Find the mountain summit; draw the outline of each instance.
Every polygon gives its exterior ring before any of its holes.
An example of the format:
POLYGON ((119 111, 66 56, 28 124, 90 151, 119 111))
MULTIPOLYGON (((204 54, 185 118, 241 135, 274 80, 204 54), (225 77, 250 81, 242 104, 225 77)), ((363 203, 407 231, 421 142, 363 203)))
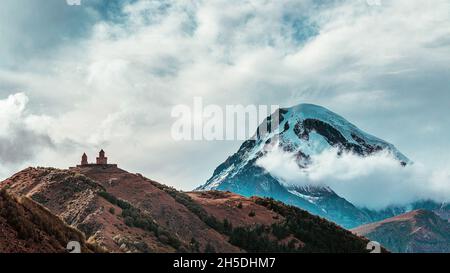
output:
POLYGON ((373 221, 373 215, 356 207, 346 200, 337 195, 331 188, 324 186, 292 186, 286 185, 256 164, 257 160, 266 155, 274 146, 291 153, 295 154, 298 166, 303 169, 310 164, 311 157, 331 149, 337 149, 338 153, 351 152, 362 157, 383 151, 390 152, 404 167, 411 161, 391 144, 381 139, 366 133, 339 115, 321 106, 310 104, 301 104, 290 108, 280 109, 269 117, 260 125, 256 134, 250 139, 244 142, 237 152, 216 168, 211 178, 196 190, 228 190, 246 196, 253 195, 271 197, 307 210, 312 213, 322 216, 345 227, 353 227, 373 221), (279 121, 279 125, 271 130, 262 130, 277 121, 279 121))

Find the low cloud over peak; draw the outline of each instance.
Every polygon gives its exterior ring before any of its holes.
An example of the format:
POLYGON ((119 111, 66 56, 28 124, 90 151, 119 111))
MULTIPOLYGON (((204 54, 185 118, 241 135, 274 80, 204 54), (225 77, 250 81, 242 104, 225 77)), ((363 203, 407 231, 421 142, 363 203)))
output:
POLYGON ((311 157, 311 164, 304 168, 298 166, 295 155, 289 152, 285 152, 276 147, 258 160, 257 164, 279 180, 288 185, 303 186, 308 185, 329 186, 338 194, 358 206, 373 209, 382 209, 392 205, 407 205, 415 201, 424 200, 432 200, 440 202, 450 202, 450 170, 436 168, 432 165, 426 166, 418 163, 414 163, 403 167, 397 159, 391 153, 383 151, 364 157, 349 152, 345 152, 339 155, 336 149, 327 150, 311 157))

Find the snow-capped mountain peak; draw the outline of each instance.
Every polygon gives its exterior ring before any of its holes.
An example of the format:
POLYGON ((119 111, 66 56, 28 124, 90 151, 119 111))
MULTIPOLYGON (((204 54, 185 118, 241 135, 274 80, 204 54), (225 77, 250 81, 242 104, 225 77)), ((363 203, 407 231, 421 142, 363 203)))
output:
POLYGON ((263 135, 259 135, 259 139, 266 142, 274 137, 279 139, 280 145, 285 146, 285 149, 295 148, 308 156, 320 153, 332 147, 336 147, 362 155, 367 155, 377 151, 386 150, 394 154, 397 159, 405 165, 411 161, 396 149, 393 145, 361 130, 341 116, 321 106, 310 104, 300 104, 290 108, 281 109, 272 115, 271 119, 274 119, 274 115, 278 115, 280 123, 278 129, 263 135))
POLYGON ((341 152, 350 152, 363 157, 382 151, 392 153, 401 165, 407 165, 411 161, 391 144, 381 139, 364 132, 341 116, 321 106, 310 104, 300 104, 294 107, 279 109, 262 123, 253 137, 243 143, 237 152, 216 168, 213 175, 204 185, 200 186, 197 190, 227 190, 247 196, 268 196, 305 209, 311 212, 325 217, 345 226, 350 227, 370 221, 369 216, 335 193, 331 188, 324 186, 309 186, 297 187, 287 185, 267 172, 257 164, 258 160, 275 148, 288 152, 296 157, 300 169, 307 166, 311 157, 331 149, 341 152), (279 124, 271 127, 272 124, 279 124))

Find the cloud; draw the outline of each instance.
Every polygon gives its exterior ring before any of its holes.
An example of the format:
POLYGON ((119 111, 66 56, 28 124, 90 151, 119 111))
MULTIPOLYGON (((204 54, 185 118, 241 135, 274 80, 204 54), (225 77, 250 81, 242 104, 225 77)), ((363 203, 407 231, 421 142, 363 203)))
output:
POLYGON ((352 153, 344 153, 339 155, 336 149, 327 150, 311 157, 311 164, 301 169, 297 163, 295 154, 283 151, 279 148, 275 148, 255 163, 261 167, 288 186, 303 186, 308 185, 329 186, 339 194, 357 206, 375 209, 382 209, 392 205, 407 205, 419 200, 434 200, 440 202, 450 201, 450 171, 446 169, 438 169, 417 163, 402 168, 397 159, 389 152, 379 152, 366 157, 362 157, 352 153))
MULTIPOLYGON (((367 131, 396 144, 400 150, 416 161, 433 161, 443 166, 450 161, 449 150, 450 125, 444 117, 448 115, 450 54, 448 1, 382 1, 382 6, 369 6, 366 1, 289 1, 145 1, 122 1, 118 4, 101 5, 106 1, 88 1, 80 7, 69 7, 61 0, 46 1, 46 9, 20 1, 6 1, 4 12, 10 16, 0 16, 0 27, 7 34, 0 44, 0 94, 4 98, 22 91, 29 99, 25 112, 40 118, 39 127, 32 129, 50 137, 55 149, 44 143, 38 158, 20 157, 23 163, 66 167, 74 164, 82 153, 105 147, 111 158, 125 168, 136 171, 182 189, 191 189, 207 180, 215 167, 240 146, 239 142, 189 142, 177 143, 170 137, 172 107, 179 104, 191 105, 193 96, 202 96, 205 104, 257 104, 289 106, 303 102, 320 104, 344 116, 367 131), (59 16, 47 16, 46 11, 59 16)), ((18 171, 14 166, 8 172, 18 171)))
POLYGON ((52 147, 52 142, 49 136, 39 130, 40 123, 45 120, 45 117, 31 115, 26 112, 26 107, 29 99, 22 93, 18 93, 0 101, 0 171, 3 175, 4 170, 12 167, 16 167, 25 161, 34 158, 39 151, 46 147, 52 147))

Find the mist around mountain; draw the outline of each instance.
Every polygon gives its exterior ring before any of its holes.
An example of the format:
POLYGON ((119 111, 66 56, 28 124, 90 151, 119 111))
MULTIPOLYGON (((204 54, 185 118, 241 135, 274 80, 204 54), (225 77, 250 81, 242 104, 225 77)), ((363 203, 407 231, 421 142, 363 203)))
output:
MULTIPOLYGON (((280 109, 262 123, 254 137, 244 142, 238 151, 217 167, 210 179, 195 190, 219 190, 230 191, 247 196, 259 196, 270 197, 301 208, 332 221, 346 228, 352 228, 391 217, 428 204, 436 209, 442 207, 442 203, 416 198, 410 191, 419 183, 408 183, 408 179, 396 180, 398 176, 388 177, 393 173, 389 170, 399 170, 401 176, 404 170, 413 169, 414 163, 397 149, 394 145, 363 131, 342 117, 323 107, 310 104, 302 104, 289 108, 280 109), (334 188, 349 187, 354 198, 364 202, 364 198, 373 202, 381 201, 376 209, 352 202, 338 194, 334 188), (279 125, 275 129, 266 131, 260 128, 269 128, 273 120, 279 120, 279 125), (370 176, 365 174, 375 168, 377 172, 370 176), (365 191, 357 191, 365 186, 369 185, 365 191), (388 203, 397 200, 398 204, 388 203)), ((448 214, 446 209, 441 215, 448 214)))

